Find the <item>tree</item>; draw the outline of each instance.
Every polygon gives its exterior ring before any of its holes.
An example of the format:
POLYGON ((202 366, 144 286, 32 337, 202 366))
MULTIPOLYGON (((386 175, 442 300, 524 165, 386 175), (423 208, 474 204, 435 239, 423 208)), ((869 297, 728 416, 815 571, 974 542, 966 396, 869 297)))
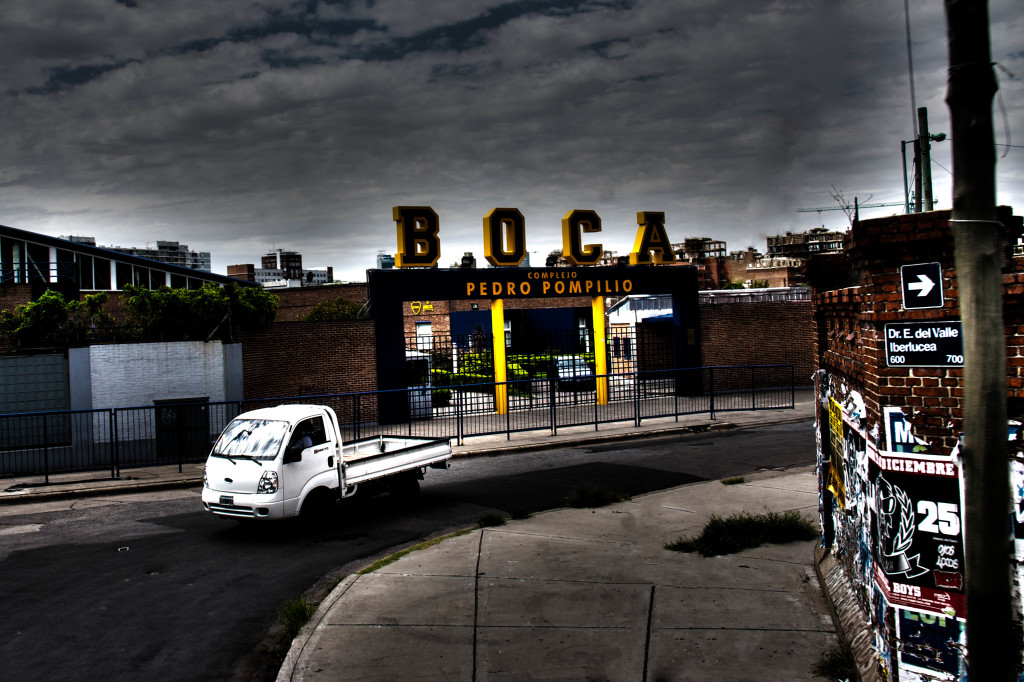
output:
POLYGON ((340 296, 318 303, 305 315, 301 317, 300 321, 320 322, 325 321, 339 321, 360 319, 360 314, 364 306, 340 296))
POLYGON ((85 296, 83 301, 65 301, 61 292, 47 289, 37 300, 18 306, 13 313, 8 310, 0 311, 0 333, 9 334, 12 340, 21 345, 37 345, 43 343, 49 338, 62 333, 73 334, 80 334, 92 328, 109 325, 110 317, 103 306, 108 300, 107 292, 103 292, 85 296))
POLYGON ((162 340, 207 339, 222 325, 232 322, 249 326, 263 326, 272 322, 276 315, 278 299, 261 288, 255 287, 242 288, 234 284, 229 287, 221 287, 207 281, 200 289, 172 289, 166 286, 153 290, 130 285, 125 286, 124 306, 130 313, 132 323, 140 328, 143 336, 162 340))

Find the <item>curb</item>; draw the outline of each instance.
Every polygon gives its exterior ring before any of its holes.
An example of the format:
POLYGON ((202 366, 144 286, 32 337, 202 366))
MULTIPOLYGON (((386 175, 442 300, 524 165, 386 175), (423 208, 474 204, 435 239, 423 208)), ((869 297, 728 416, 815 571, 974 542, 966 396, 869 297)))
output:
MULTIPOLYGON (((584 447, 593 443, 605 443, 629 440, 638 440, 680 433, 703 433, 715 431, 764 427, 769 424, 762 422, 743 424, 729 422, 711 422, 704 424, 681 425, 640 432, 603 433, 598 432, 588 435, 577 435, 573 440, 562 443, 553 440, 549 441, 517 444, 511 443, 506 446, 495 446, 468 451, 470 446, 453 446, 453 457, 491 456, 516 452, 525 452, 563 447, 584 447)), ((770 425, 794 423, 814 420, 813 414, 782 418, 772 421, 770 425)), ((553 439, 562 436, 548 436, 553 439)))
MULTIPOLYGON (((30 492, 31 488, 25 488, 17 492, 0 493, 0 506, 7 505, 54 501, 87 497, 186 488, 202 486, 203 482, 201 477, 164 481, 132 481, 100 487, 77 488, 66 490, 55 490, 35 493, 30 492)), ((72 486, 76 484, 70 483, 65 485, 72 486)))
POLYGON ((307 646, 316 644, 319 639, 321 624, 337 601, 341 599, 348 590, 360 576, 358 572, 346 576, 319 604, 313 618, 304 625, 293 639, 276 678, 276 682, 289 682, 294 678, 296 668, 307 646))
POLYGON ((819 545, 814 551, 814 568, 837 630, 837 635, 851 647, 856 668, 856 678, 862 682, 882 682, 883 678, 879 671, 877 656, 873 643, 874 635, 868 624, 868 620, 860 606, 849 580, 836 559, 827 549, 819 545))

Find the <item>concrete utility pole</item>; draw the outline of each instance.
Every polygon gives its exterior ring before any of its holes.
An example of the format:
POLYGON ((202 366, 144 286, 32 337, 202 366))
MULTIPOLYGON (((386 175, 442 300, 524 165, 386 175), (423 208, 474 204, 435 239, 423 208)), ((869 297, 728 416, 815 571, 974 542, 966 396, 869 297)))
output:
POLYGON ((949 75, 946 101, 951 111, 954 167, 952 220, 964 337, 964 429, 962 453, 965 481, 964 531, 965 535, 968 669, 970 680, 1016 681, 1021 642, 1013 635, 1008 523, 1010 510, 1007 437, 1005 331, 1002 315, 1002 226, 996 222, 992 100, 997 87, 991 64, 987 0, 945 0, 949 48, 949 75))
POLYGON ((923 192, 923 211, 933 211, 934 205, 932 183, 930 151, 931 147, 931 138, 928 127, 927 107, 922 107, 918 109, 919 128, 920 132, 919 139, 919 145, 920 163, 919 170, 923 192))

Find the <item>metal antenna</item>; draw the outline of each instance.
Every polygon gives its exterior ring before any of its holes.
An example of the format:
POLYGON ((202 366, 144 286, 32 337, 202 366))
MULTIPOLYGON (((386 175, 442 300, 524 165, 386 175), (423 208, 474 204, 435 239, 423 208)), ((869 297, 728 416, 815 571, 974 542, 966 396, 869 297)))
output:
POLYGON ((916 103, 912 53, 912 46, 910 26, 909 7, 909 0, 904 0, 905 14, 906 39, 908 59, 909 79, 912 109, 912 127, 914 134, 914 139, 918 138, 919 134, 917 116, 918 109, 916 103))

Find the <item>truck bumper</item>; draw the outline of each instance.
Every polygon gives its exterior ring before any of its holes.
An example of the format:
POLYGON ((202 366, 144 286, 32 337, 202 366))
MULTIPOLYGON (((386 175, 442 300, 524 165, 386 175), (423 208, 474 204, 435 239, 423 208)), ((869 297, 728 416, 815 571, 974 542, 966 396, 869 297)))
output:
POLYGON ((205 509, 218 516, 240 519, 279 519, 283 517, 283 502, 271 495, 243 494, 217 491, 205 487, 202 494, 202 501, 205 509))

